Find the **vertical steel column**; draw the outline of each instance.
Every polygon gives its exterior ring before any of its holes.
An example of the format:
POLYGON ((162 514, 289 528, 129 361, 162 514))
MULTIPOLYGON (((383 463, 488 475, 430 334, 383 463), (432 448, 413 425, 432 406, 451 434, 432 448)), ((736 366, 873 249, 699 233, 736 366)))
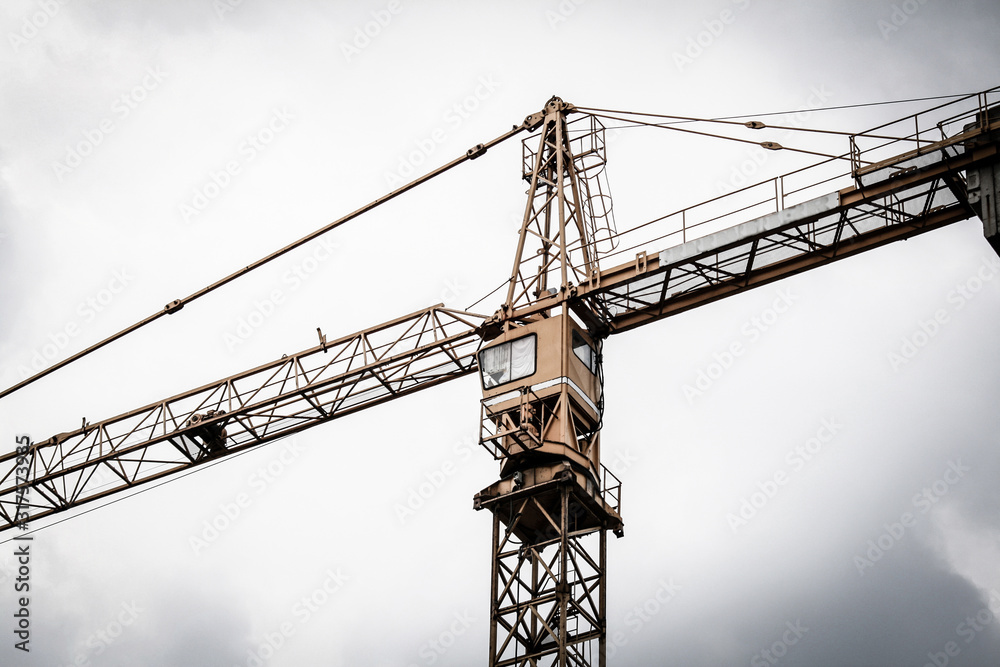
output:
POLYGON ((493 518, 491 564, 490 631, 490 648, 489 667, 495 667, 497 651, 497 626, 496 622, 498 607, 498 583, 500 560, 499 553, 500 537, 500 517, 494 513, 493 518))
MULTIPOLYGON (((529 552, 531 560, 532 574, 531 582, 532 582, 531 594, 533 604, 535 595, 542 589, 543 583, 541 579, 542 573, 540 570, 540 564, 541 558, 539 553, 532 548, 529 552)), ((536 613, 531 613, 530 637, 537 639, 540 635, 539 619, 536 613)))
POLYGON ((567 667, 568 663, 567 649, 568 629, 568 601, 570 590, 570 584, 568 576, 568 563, 569 507, 569 485, 564 485, 560 490, 560 508, 559 563, 558 580, 556 584, 556 597, 559 615, 558 662, 559 667, 567 667))
POLYGON ((606 658, 607 648, 606 644, 607 634, 607 601, 606 597, 607 579, 607 564, 606 560, 607 552, 607 528, 605 525, 600 532, 600 549, 599 562, 601 581, 599 587, 599 608, 601 628, 601 635, 599 643, 599 667, 606 667, 606 658))

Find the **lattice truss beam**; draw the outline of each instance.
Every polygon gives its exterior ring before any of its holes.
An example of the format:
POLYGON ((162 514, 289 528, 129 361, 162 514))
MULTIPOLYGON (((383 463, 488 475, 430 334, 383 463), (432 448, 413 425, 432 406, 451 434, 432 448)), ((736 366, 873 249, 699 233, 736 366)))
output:
POLYGON ((581 133, 573 140, 564 113, 573 108, 554 97, 545 108, 549 110, 537 149, 532 149, 528 139, 524 143, 524 177, 529 183, 528 197, 506 303, 510 307, 532 301, 550 288, 585 280, 596 267, 595 237, 603 229, 605 241, 611 235, 610 202, 604 172, 604 129, 594 117, 582 118, 581 133))
MULTIPOLYGON (((965 147, 965 137, 957 137, 859 176, 855 185, 654 253, 638 252, 634 261, 601 271, 573 289, 568 304, 595 329, 616 334, 760 285, 765 284, 895 241, 906 239, 976 215, 968 200, 964 172, 1000 160, 1000 150, 996 141, 965 147)), ((515 310, 514 316, 526 319, 552 305, 543 299, 515 310)))
POLYGON ((95 424, 90 424, 33 446, 26 486, 30 487, 27 506, 18 494, 14 452, 0 459, 0 531, 13 527, 18 511, 27 511, 32 519, 38 519, 290 434, 310 427, 473 372, 480 340, 477 331, 483 317, 438 305, 350 335, 306 350, 245 372, 95 424))
POLYGON ((587 666, 594 664, 605 625, 606 531, 597 526, 576 530, 576 523, 592 526, 598 519, 583 504, 574 500, 574 493, 569 485, 562 485, 554 499, 533 495, 514 501, 519 505, 510 524, 505 527, 494 514, 494 591, 493 612, 495 636, 491 637, 492 666, 587 666), (525 540, 514 535, 521 530, 519 518, 536 513, 545 518, 544 529, 533 529, 525 540), (601 541, 594 556, 589 548, 597 540, 601 541))

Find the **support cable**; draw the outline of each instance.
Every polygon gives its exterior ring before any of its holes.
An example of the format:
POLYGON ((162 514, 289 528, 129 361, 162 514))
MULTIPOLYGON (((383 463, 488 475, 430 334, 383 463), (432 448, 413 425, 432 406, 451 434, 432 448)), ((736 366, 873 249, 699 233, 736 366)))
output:
POLYGON ((635 120, 609 115, 596 113, 591 115, 600 118, 623 122, 629 124, 621 127, 631 127, 644 126, 665 129, 702 136, 750 144, 762 147, 769 150, 782 150, 817 156, 830 159, 842 159, 850 161, 850 155, 836 155, 803 149, 790 147, 767 141, 763 142, 685 128, 678 127, 676 123, 657 123, 635 120))
MULTIPOLYGON (((892 136, 871 134, 866 132, 857 133, 845 131, 794 126, 777 125, 767 124, 757 121, 747 122, 725 118, 702 118, 660 114, 632 112, 613 110, 587 109, 580 108, 594 114, 617 114, 629 116, 639 116, 668 119, 674 122, 655 124, 659 127, 699 122, 738 126, 756 130, 763 129, 794 131, 843 136, 858 136, 895 141, 908 138, 892 136)), ((637 121, 630 121, 638 125, 644 124, 637 121)))
MULTIPOLYGON (((956 100, 974 97, 981 93, 977 92, 913 98, 876 102, 803 109, 799 109, 762 113, 726 116, 713 119, 698 119, 701 120, 730 120, 792 114, 794 113, 831 111, 917 102, 947 99, 956 100)), ((576 108, 582 111, 613 113, 623 113, 632 115, 658 116, 653 114, 639 112, 621 111, 577 106, 576 108)), ((983 92, 992 92, 1000 88, 996 87, 983 92)))
POLYGON ((12 386, 0 391, 0 398, 7 396, 91 353, 164 316, 178 312, 186 305, 311 241, 329 231, 366 213, 464 162, 478 158, 490 148, 532 127, 534 116, 529 116, 524 122, 496 138, 468 150, 465 154, 393 191, 318 229, 276 251, 181 299, 177 299, 168 304, 161 310, 61 361, 12 386))

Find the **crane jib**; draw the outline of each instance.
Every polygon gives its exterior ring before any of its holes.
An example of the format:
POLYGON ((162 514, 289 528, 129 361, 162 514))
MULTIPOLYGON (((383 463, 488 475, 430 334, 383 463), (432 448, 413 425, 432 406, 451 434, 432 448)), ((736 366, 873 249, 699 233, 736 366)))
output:
MULTIPOLYGON (((320 424, 471 373, 476 369, 475 354, 481 341, 477 332, 483 316, 435 306, 313 348, 205 386, 32 445, 27 485, 34 490, 28 510, 34 520, 150 482, 289 435, 320 424)), ((0 531, 15 527, 25 482, 16 478, 18 459, 15 452, 0 457, 0 531)))

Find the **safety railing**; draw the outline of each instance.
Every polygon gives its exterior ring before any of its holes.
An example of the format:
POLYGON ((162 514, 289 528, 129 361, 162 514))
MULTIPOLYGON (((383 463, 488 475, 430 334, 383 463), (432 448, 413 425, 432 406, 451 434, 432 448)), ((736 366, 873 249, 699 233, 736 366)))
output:
POLYGON ((609 469, 601 463, 602 480, 601 478, 601 495, 607 505, 617 513, 621 515, 621 480, 609 469))
POLYGON ((497 461, 506 458, 516 452, 514 447, 519 447, 521 452, 538 448, 542 443, 541 436, 545 406, 534 392, 528 386, 515 391, 518 395, 498 402, 496 397, 483 399, 481 403, 481 420, 480 443, 497 461), (510 406, 510 400, 518 400, 515 406, 510 406))
POLYGON ((882 170, 899 171, 919 166, 919 159, 923 156, 943 150, 952 154, 960 154, 966 141, 987 130, 988 109, 1000 103, 1000 88, 993 88, 975 94, 959 98, 886 123, 849 137, 852 174, 858 186, 867 185, 865 176, 882 170))
MULTIPOLYGON (((985 130, 983 119, 988 119, 995 127, 1000 120, 1000 113, 987 111, 1000 103, 1000 86, 943 103, 934 107, 849 136, 843 154, 729 192, 618 232, 618 247, 612 252, 601 255, 602 266, 629 261, 638 251, 648 250, 654 243, 661 248, 679 245, 744 222, 776 212, 846 187, 862 186, 871 180, 888 177, 881 170, 903 170, 919 167, 921 158, 942 150, 956 154, 962 150, 964 143, 985 130)), ((584 266, 573 262, 578 271, 584 266)))

